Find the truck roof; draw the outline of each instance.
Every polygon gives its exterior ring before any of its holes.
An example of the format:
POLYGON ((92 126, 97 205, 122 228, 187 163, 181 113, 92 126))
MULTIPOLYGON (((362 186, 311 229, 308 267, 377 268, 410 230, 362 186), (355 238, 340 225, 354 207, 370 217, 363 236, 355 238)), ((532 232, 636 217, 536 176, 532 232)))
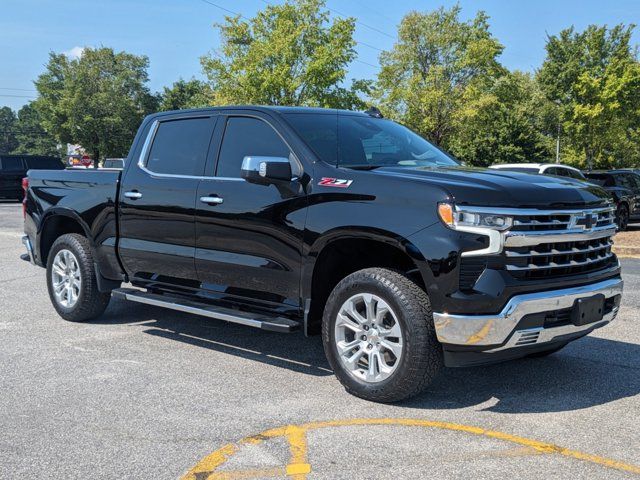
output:
POLYGON ((209 112, 223 110, 252 110, 266 112, 276 112, 282 114, 288 113, 303 114, 336 114, 368 116, 367 113, 342 109, 335 109, 315 107, 278 106, 244 105, 235 105, 233 106, 224 106, 208 107, 193 109, 167 111, 154 113, 149 116, 152 117, 159 115, 182 113, 201 112, 209 112))

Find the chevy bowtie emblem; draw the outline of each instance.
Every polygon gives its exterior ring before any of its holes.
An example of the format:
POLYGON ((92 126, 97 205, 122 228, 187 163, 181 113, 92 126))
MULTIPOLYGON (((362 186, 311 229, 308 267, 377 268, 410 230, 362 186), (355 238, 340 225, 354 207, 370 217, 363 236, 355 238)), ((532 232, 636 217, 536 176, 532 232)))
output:
POLYGON ((573 216, 573 226, 577 228, 581 228, 584 230, 590 231, 594 229, 597 225, 600 216, 596 213, 585 213, 573 216))

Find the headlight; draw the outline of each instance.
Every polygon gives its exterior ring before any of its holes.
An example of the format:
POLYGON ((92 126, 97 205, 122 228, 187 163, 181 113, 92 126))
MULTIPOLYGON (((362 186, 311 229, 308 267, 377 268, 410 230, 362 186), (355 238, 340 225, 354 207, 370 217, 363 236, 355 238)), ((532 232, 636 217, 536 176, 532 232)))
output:
POLYGON ((505 215, 483 212, 472 211, 473 209, 466 209, 463 207, 456 207, 447 203, 440 203, 438 206, 438 213, 442 221, 449 227, 455 230, 457 229, 464 230, 469 227, 502 231, 510 228, 513 224, 513 217, 505 215))

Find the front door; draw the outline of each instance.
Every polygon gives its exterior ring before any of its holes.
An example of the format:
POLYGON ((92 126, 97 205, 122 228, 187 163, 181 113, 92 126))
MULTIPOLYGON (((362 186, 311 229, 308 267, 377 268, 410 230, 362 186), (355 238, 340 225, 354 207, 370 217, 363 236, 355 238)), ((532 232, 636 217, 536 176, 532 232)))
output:
POLYGON ((220 120, 219 128, 224 132, 214 176, 201 180, 198 189, 196 211, 196 269, 203 289, 223 294, 236 300, 249 299, 272 307, 282 303, 299 307, 302 238, 306 211, 306 197, 298 179, 276 185, 255 184, 240 178, 242 160, 246 156, 270 156, 290 158, 294 172, 301 172, 300 165, 286 142, 269 122, 269 118, 255 113, 250 116, 235 114, 220 120))
POLYGON ((187 286, 198 286, 194 262, 195 244, 195 214, 196 192, 203 173, 215 124, 216 117, 207 114, 193 117, 179 115, 166 117, 153 123, 139 158, 131 159, 123 179, 120 191, 120 224, 119 253, 125 268, 132 279, 145 282, 149 281, 187 286))

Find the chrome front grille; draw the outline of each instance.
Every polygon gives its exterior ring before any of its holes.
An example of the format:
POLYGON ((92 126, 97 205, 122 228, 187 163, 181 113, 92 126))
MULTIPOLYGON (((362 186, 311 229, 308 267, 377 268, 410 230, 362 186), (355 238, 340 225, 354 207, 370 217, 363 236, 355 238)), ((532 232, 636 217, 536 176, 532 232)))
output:
POLYGON ((517 279, 530 280, 554 279, 604 270, 617 265, 617 260, 612 251, 612 239, 616 232, 615 217, 615 208, 611 206, 587 209, 559 209, 551 210, 465 206, 456 209, 470 214, 499 215, 511 218, 509 228, 502 230, 478 227, 457 230, 488 236, 489 244, 486 248, 462 252, 459 267, 459 286, 462 291, 473 291, 485 270, 500 270, 517 279))
POLYGON ((535 213, 519 215, 515 215, 511 231, 525 232, 530 231, 553 231, 553 232, 565 230, 587 230, 614 225, 615 218, 613 209, 609 208, 602 209, 594 209, 582 211, 565 212, 535 213))
POLYGON ((614 213, 613 208, 602 208, 576 211, 537 212, 533 211, 515 215, 513 225, 505 238, 505 246, 503 251, 504 267, 513 277, 533 279, 564 276, 595 271, 606 268, 611 265, 615 258, 612 252, 612 237, 615 232, 614 213))

